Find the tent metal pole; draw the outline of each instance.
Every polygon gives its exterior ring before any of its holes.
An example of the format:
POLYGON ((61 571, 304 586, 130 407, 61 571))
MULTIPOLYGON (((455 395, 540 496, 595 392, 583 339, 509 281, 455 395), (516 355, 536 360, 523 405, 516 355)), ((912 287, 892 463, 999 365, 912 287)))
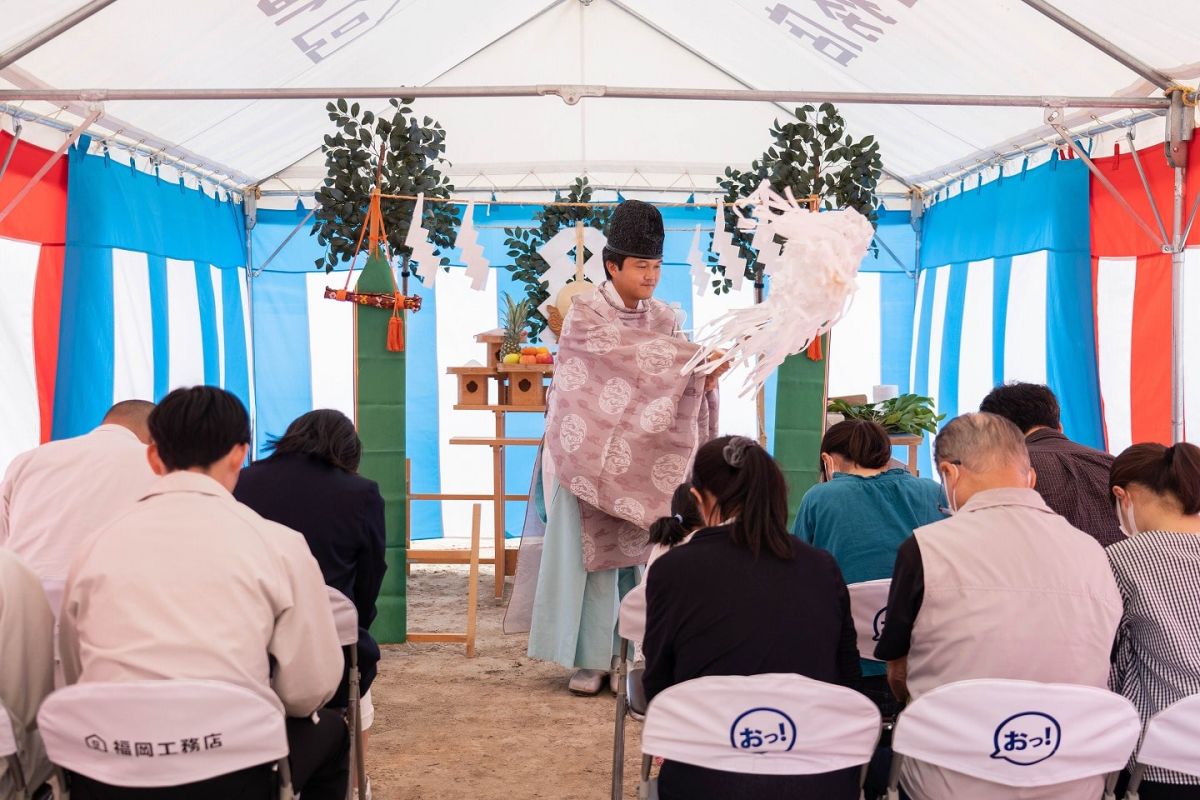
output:
POLYGON ((1146 234, 1161 248, 1168 249, 1171 243, 1159 237, 1158 233, 1138 214, 1112 183, 1099 169, 1088 155, 1080 142, 1063 126, 1048 119, 1048 124, 1057 131, 1062 138, 1073 146, 1076 154, 1083 160, 1089 170, 1146 234))
POLYGON ((1185 365, 1184 282, 1186 278, 1184 269, 1185 247, 1185 230, 1183 222, 1185 187, 1185 166, 1179 165, 1174 168, 1173 219, 1174 240, 1171 247, 1172 278, 1172 443, 1184 442, 1185 438, 1185 411, 1184 407, 1185 365))
POLYGON ((0 54, 0 69, 4 68, 57 37, 111 4, 116 0, 93 0, 75 11, 0 54))
POLYGON ((4 157, 0 164, 0 181, 2 181, 19 142, 22 130, 22 126, 19 120, 14 119, 14 128, 11 140, 4 157))
MULTIPOLYGON (((1131 155, 1140 178, 1148 201, 1163 242, 1168 242, 1171 238, 1167 233, 1162 216, 1159 210, 1140 157, 1137 151, 1132 135, 1127 137, 1129 143, 1131 155)), ((1174 230, 1179 230, 1177 222, 1174 230)))
POLYGON ((315 205, 308 213, 288 234, 284 239, 255 272, 256 275, 261 274, 273 260, 284 248, 288 243, 312 218, 315 214, 317 207, 315 205))
POLYGON ((1115 44, 1095 31, 1079 22, 1072 17, 1045 0, 1022 0, 1026 5, 1041 13, 1073 34, 1120 63, 1163 90, 1169 89, 1174 83, 1168 76, 1115 44))
POLYGON ((12 198, 8 204, 0 212, 0 221, 4 220, 20 203, 50 170, 57 161, 102 113, 102 108, 96 107, 89 114, 80 124, 75 127, 60 146, 45 162, 39 169, 12 198))
POLYGON ((247 410, 249 417, 251 440, 248 457, 252 464, 257 458, 257 424, 256 417, 257 395, 257 361, 254 357, 254 344, 256 333, 254 321, 253 282, 255 275, 253 264, 253 243, 252 232, 257 223, 257 198, 255 186, 249 186, 243 195, 243 206, 246 252, 246 265, 245 276, 247 308, 242 309, 248 322, 246 327, 249 332, 247 343, 249 372, 249 399, 250 406, 247 410))
MULTIPOLYGON (((1145 109, 1168 109, 1172 100, 1165 97, 1140 97, 843 92, 788 91, 783 90, 668 88, 557 84, 526 84, 528 85, 385 87, 320 87, 220 89, 73 89, 41 88, 0 90, 0 103, 36 100, 55 102, 85 101, 244 100, 328 100, 332 98, 383 99, 398 97, 425 98, 466 98, 558 96, 571 106, 585 98, 810 103, 830 102, 848 104, 1001 107, 1145 109)), ((1190 103, 1198 93, 1188 90, 1187 99, 1190 103)))

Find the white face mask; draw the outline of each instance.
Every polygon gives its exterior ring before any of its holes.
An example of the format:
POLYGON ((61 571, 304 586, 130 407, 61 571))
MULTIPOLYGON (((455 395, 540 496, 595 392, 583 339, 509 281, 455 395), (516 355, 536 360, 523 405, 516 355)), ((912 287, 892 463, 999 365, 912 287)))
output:
POLYGON ((1131 502, 1127 510, 1120 499, 1116 499, 1116 510, 1120 531, 1127 537, 1135 536, 1139 532, 1137 525, 1133 507, 1131 502))
POLYGON ((955 486, 952 490, 949 485, 950 483, 950 471, 948 470, 942 473, 942 483, 946 494, 948 507, 944 510, 949 512, 950 515, 957 514, 960 509, 956 498, 956 490, 957 478, 955 481, 955 486))

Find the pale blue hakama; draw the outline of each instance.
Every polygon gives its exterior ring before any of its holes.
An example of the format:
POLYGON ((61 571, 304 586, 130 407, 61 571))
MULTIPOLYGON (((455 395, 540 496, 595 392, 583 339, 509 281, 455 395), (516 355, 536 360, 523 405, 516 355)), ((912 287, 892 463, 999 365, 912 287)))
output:
POLYGON ((539 660, 553 661, 567 668, 609 670, 614 656, 619 653, 619 637, 616 630, 621 599, 640 581, 642 566, 589 572, 584 569, 579 500, 554 481, 548 510, 530 629, 528 655, 539 660))

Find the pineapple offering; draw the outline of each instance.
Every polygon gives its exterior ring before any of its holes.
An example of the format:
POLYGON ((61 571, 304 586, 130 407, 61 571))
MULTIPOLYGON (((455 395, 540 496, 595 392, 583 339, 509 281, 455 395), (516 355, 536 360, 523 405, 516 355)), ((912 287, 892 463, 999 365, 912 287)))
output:
POLYGON ((525 365, 552 364, 553 359, 548 348, 544 347, 520 346, 526 328, 529 316, 532 311, 532 305, 528 298, 515 303, 510 295, 505 294, 504 338, 499 351, 502 363, 509 365, 521 364, 525 365))

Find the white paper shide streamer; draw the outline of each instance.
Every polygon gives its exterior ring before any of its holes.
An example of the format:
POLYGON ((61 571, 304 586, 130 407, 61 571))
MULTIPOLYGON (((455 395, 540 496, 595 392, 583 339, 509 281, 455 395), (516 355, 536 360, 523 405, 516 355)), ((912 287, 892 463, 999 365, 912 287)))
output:
POLYGON ((714 233, 712 247, 712 252, 716 256, 718 264, 725 268, 725 276, 731 280, 733 292, 740 291, 743 282, 746 264, 740 253, 740 249, 733 243, 732 236, 728 231, 726 226, 723 201, 718 201, 714 221, 714 233))
POLYGON ((701 226, 697 223, 686 261, 691 267, 691 275, 693 282, 694 293, 698 296, 703 296, 706 292, 712 279, 712 274, 709 270, 703 254, 700 248, 701 226))
MULTIPOLYGON (((786 198, 772 192, 765 182, 752 195, 738 202, 739 208, 753 206, 756 217, 743 216, 746 229, 754 228, 754 241, 771 253, 764 262, 771 279, 769 296, 763 303, 747 308, 731 310, 709 324, 697 339, 703 348, 684 369, 695 370, 716 353, 724 351, 724 355, 701 368, 706 372, 728 362, 732 367, 749 366, 748 375, 742 391, 743 396, 758 390, 787 356, 804 351, 812 341, 827 332, 844 315, 857 288, 855 275, 875 232, 866 217, 852 209, 814 213, 796 202, 789 191, 786 198), (781 251, 773 244, 774 236, 784 240, 781 251)), ((717 233, 725 232, 722 224, 717 233)))
POLYGON ((477 232, 473 225, 474 201, 470 201, 466 207, 455 242, 455 247, 459 249, 462 260, 466 266, 465 275, 471 279, 471 289, 481 291, 486 288, 490 272, 490 265, 484 254, 483 247, 478 243, 477 232))
POLYGON ((416 262, 415 271, 422 280, 426 287, 433 287, 440 267, 440 258, 434 254, 434 248, 428 240, 428 232, 423 226, 424 194, 420 193, 417 197, 405 242, 412 252, 409 263, 416 262))

